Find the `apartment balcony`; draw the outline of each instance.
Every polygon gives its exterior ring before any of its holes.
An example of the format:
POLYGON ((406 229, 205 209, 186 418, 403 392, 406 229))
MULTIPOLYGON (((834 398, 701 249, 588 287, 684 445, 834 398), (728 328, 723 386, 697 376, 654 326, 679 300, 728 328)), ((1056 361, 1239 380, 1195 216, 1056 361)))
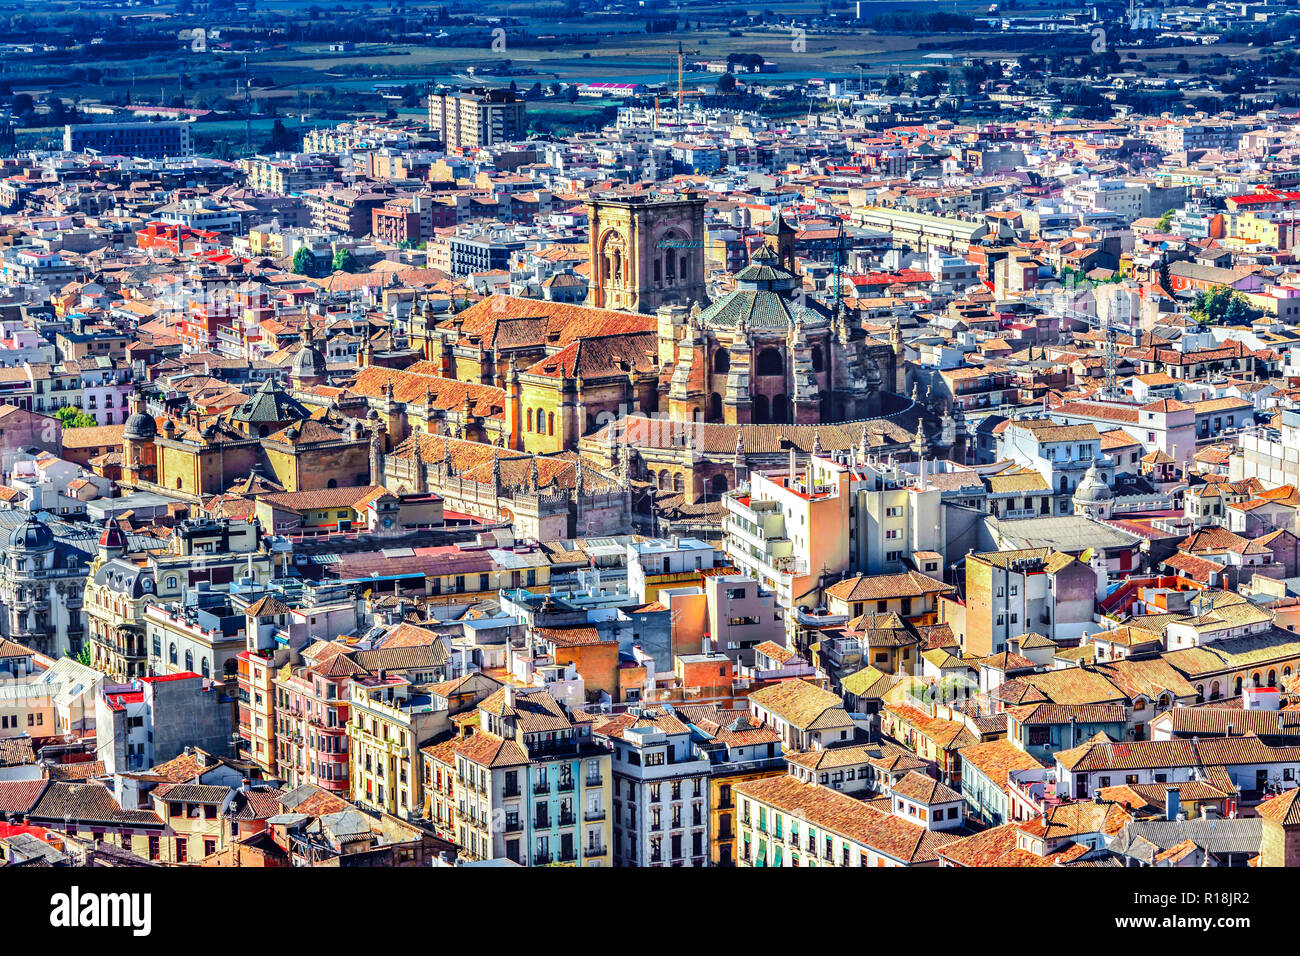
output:
POLYGON ((584 820, 587 822, 592 822, 603 821, 606 817, 606 811, 602 808, 594 810, 589 810, 584 813, 584 820))
POLYGON ((516 784, 514 785, 508 785, 504 788, 503 797, 506 798, 516 798, 521 796, 521 788, 516 784))
POLYGON ((533 858, 533 866, 542 866, 549 865, 554 861, 551 853, 534 853, 533 858))
POLYGON ((569 850, 567 851, 561 851, 558 855, 558 862, 563 863, 569 863, 576 862, 578 855, 576 850, 569 850))
POLYGON ((603 785, 603 776, 598 774, 596 775, 588 775, 585 780, 585 784, 587 788, 599 787, 603 785))
POLYGON ((584 856, 589 858, 603 856, 608 853, 608 848, 602 845, 588 845, 584 850, 584 856))
POLYGON ((549 780, 541 780, 533 784, 533 793, 536 795, 545 795, 550 793, 550 784, 549 780))
POLYGON ((573 791, 575 786, 575 781, 571 778, 566 779, 562 779, 558 782, 557 787, 558 792, 564 793, 573 791))

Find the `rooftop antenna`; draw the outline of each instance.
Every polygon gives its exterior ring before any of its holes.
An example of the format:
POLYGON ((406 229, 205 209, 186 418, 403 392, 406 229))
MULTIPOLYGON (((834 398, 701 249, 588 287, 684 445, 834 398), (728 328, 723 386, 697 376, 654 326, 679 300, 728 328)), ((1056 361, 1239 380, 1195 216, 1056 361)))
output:
POLYGON ((838 316, 842 309, 842 273, 844 262, 844 225, 841 218, 838 223, 834 274, 835 278, 835 311, 838 316))
POLYGON ((251 78, 249 73, 248 60, 247 55, 243 56, 245 92, 244 103, 245 109, 246 145, 246 150, 251 150, 251 78))

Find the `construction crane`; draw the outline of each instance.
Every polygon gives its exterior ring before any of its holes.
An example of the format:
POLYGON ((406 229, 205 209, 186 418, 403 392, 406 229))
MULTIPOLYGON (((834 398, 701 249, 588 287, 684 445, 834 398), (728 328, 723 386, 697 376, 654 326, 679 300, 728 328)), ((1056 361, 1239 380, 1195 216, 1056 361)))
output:
POLYGON ((1121 334, 1127 336, 1134 345, 1138 344, 1138 337, 1132 321, 1131 304, 1128 291, 1122 288, 1117 291, 1117 300, 1114 307, 1118 314, 1113 322, 1111 316, 1112 308, 1106 308, 1104 316, 1094 304, 1095 313, 1065 307, 1061 311, 1064 317, 1086 323, 1091 331, 1099 332, 1102 339, 1101 347, 1104 363, 1104 386, 1102 392, 1102 398, 1116 398, 1120 395, 1117 383, 1117 370, 1119 362, 1119 338, 1121 334))
POLYGON ((677 55, 677 75, 678 79, 677 102, 677 109, 680 117, 684 92, 683 78, 684 60, 685 55, 699 55, 699 50, 685 50, 679 40, 677 55))

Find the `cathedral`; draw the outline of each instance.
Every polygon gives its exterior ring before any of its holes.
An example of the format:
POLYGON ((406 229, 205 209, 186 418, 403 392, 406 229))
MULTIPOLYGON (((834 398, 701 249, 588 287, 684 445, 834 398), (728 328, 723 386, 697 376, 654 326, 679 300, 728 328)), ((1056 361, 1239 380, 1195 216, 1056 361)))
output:
POLYGON ((659 309, 658 348, 671 418, 731 424, 810 424, 873 418, 882 415, 882 388, 901 391, 901 382, 896 382, 903 364, 897 335, 892 345, 870 339, 842 302, 829 307, 805 294, 794 256, 794 229, 779 216, 765 229, 763 245, 752 255, 750 264, 734 276, 734 290, 704 307, 663 306, 659 309))
MULTIPOLYGON (((588 304, 583 306, 495 295, 439 322, 426 314, 411 335, 416 351, 424 356, 421 370, 447 380, 445 388, 431 382, 434 392, 452 393, 452 382, 472 383, 500 390, 490 403, 498 408, 499 423, 488 422, 485 429, 509 448, 547 454, 562 452, 606 422, 626 414, 664 414, 676 420, 736 424, 810 424, 861 420, 895 412, 904 390, 902 342, 896 330, 890 343, 868 337, 854 313, 839 303, 826 305, 806 293, 794 252, 795 230, 779 216, 766 228, 763 243, 748 266, 732 277, 733 290, 711 303, 706 295, 703 252, 703 201, 688 194, 682 200, 594 200, 590 203, 592 274, 588 304)), ((428 413, 413 407, 409 419, 428 413)), ((395 441, 406 435, 405 429, 391 433, 395 441)))
POLYGON ((445 495, 461 510, 511 514, 532 529, 557 531, 564 511, 569 529, 613 527, 620 507, 646 528, 656 521, 712 521, 720 495, 743 483, 750 470, 784 466, 790 453, 942 458, 964 447, 964 423, 906 388, 903 342, 896 324, 885 341, 868 335, 857 313, 839 301, 821 302, 807 290, 795 252, 796 230, 779 215, 767 225, 748 265, 730 277, 728 292, 711 301, 705 281, 704 201, 689 193, 667 201, 643 196, 589 202, 591 277, 586 305, 494 295, 440 320, 427 310, 411 326, 411 346, 423 359, 403 370, 364 369, 344 391, 370 406, 370 415, 384 425, 376 456, 388 487, 419 488, 445 495), (532 486, 494 477, 474 453, 487 443, 495 461, 517 470, 530 454, 542 461, 583 461, 621 486, 610 491, 546 486, 546 507, 532 516, 532 486))

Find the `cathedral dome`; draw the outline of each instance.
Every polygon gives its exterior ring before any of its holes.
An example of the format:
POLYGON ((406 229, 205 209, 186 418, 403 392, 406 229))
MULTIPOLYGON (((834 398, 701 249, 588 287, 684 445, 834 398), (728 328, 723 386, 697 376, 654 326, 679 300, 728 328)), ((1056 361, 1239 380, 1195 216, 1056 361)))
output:
POLYGON ((157 427, 155 419, 151 416, 142 412, 136 412, 128 417, 123 432, 123 439, 146 442, 153 440, 157 433, 157 427))
POLYGON ((46 525, 32 518, 28 518, 23 524, 13 530, 9 536, 9 548, 26 551, 45 551, 51 549, 54 545, 54 536, 46 525))
POLYGON ((1085 475, 1076 488, 1073 495, 1075 503, 1098 503, 1111 500, 1114 493, 1098 474, 1095 463, 1089 467, 1085 475))
POLYGON ((295 355, 291 365, 290 374, 291 378, 299 379, 310 378, 325 378, 327 373, 325 356, 311 344, 307 342, 295 355))

